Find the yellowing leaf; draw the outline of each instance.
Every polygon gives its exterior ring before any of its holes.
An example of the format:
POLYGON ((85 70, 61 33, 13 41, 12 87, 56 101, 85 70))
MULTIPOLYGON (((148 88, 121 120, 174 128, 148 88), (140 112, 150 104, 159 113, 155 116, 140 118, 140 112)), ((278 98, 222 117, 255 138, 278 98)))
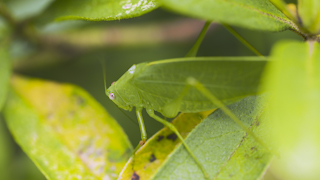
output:
POLYGON ((116 179, 118 174, 131 154, 132 149, 127 138, 120 127, 94 99, 83 90, 75 86, 19 77, 14 77, 11 82, 12 86, 7 103, 4 110, 4 114, 9 128, 18 143, 48 179, 61 179, 65 180, 72 179, 84 179, 88 180, 103 179, 116 179))

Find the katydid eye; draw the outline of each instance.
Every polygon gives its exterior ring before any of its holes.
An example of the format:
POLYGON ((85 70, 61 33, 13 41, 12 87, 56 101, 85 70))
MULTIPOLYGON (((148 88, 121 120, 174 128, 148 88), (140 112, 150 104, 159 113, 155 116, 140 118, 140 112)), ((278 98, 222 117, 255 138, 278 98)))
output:
POLYGON ((115 96, 114 93, 110 93, 109 95, 109 99, 114 100, 115 96))
POLYGON ((110 84, 112 85, 116 82, 115 81, 110 84))

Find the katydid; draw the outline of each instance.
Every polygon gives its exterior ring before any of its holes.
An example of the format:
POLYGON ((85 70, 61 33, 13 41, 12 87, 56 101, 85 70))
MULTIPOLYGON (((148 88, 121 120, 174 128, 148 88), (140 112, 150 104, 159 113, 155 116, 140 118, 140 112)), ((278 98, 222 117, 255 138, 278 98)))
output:
POLYGON ((266 59, 261 57, 192 57, 190 58, 172 59, 134 65, 117 81, 113 83, 106 91, 107 96, 117 105, 122 109, 131 111, 135 107, 141 133, 141 140, 140 146, 144 144, 147 138, 142 115, 142 109, 145 108, 149 116, 162 123, 174 132, 175 132, 184 145, 186 149, 200 167, 202 171, 206 174, 204 169, 176 129, 172 124, 155 114, 154 111, 160 112, 165 117, 171 118, 176 116, 180 112, 187 113, 204 111, 216 108, 221 108, 227 114, 247 132, 260 142, 241 122, 232 112, 229 112, 225 105, 230 104, 246 96, 258 93, 258 87, 263 69, 266 63, 266 59))

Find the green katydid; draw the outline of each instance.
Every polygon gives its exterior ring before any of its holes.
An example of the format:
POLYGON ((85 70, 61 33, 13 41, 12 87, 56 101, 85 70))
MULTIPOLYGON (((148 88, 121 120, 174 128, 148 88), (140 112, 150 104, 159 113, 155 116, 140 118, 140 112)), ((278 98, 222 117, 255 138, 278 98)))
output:
POLYGON ((174 132, 182 142, 187 150, 201 168, 202 171, 206 174, 204 169, 185 143, 177 130, 172 124, 155 114, 154 111, 160 112, 165 117, 174 117, 180 112, 197 112, 204 111, 216 108, 220 108, 245 130, 254 137, 258 142, 263 143, 250 132, 232 112, 228 111, 224 104, 230 104, 246 96, 257 93, 261 75, 267 59, 260 57, 210 57, 206 58, 196 57, 192 57, 151 62, 134 65, 117 81, 113 83, 106 91, 107 96, 116 104, 121 108, 130 111, 135 107, 141 133, 141 141, 140 145, 143 145, 147 138, 142 115, 142 109, 145 108, 149 116, 162 123, 174 132))
POLYGON ((228 115, 242 128, 264 146, 268 147, 261 141, 249 130, 242 123, 225 105, 232 103, 244 97, 252 94, 256 94, 262 71, 266 63, 266 59, 235 31, 229 25, 224 26, 250 49, 258 55, 263 57, 226 57, 204 58, 194 58, 207 29, 211 23, 207 21, 196 43, 186 56, 191 58, 174 59, 134 65, 116 82, 106 91, 107 96, 122 109, 131 110, 135 106, 141 133, 141 140, 135 151, 146 142, 147 136, 142 116, 142 109, 146 108, 148 114, 153 118, 162 123, 174 132, 182 142, 186 149, 201 169, 207 178, 207 174, 205 169, 193 154, 177 130, 172 124, 153 113, 157 111, 166 117, 175 117, 180 112, 198 112, 216 108, 220 108, 228 115))

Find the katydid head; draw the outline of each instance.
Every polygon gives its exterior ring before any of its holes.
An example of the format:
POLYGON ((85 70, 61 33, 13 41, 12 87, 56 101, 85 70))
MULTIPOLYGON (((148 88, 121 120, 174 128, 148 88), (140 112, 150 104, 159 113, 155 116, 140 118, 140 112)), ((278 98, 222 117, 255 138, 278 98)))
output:
POLYGON ((106 90, 106 94, 109 98, 111 100, 119 107, 125 110, 129 110, 130 111, 132 110, 132 106, 125 102, 125 101, 121 96, 118 91, 117 92, 116 85, 118 83, 114 82, 113 82, 111 86, 106 90))
POLYGON ((127 71, 127 72, 122 75, 117 81, 112 83, 110 87, 106 90, 106 95, 119 107, 125 110, 127 110, 131 111, 133 107, 139 107, 143 106, 142 103, 140 96, 139 91, 134 84, 137 81, 133 78, 138 76, 140 71, 141 70, 148 64, 146 63, 142 63, 140 64, 131 66, 127 71))

